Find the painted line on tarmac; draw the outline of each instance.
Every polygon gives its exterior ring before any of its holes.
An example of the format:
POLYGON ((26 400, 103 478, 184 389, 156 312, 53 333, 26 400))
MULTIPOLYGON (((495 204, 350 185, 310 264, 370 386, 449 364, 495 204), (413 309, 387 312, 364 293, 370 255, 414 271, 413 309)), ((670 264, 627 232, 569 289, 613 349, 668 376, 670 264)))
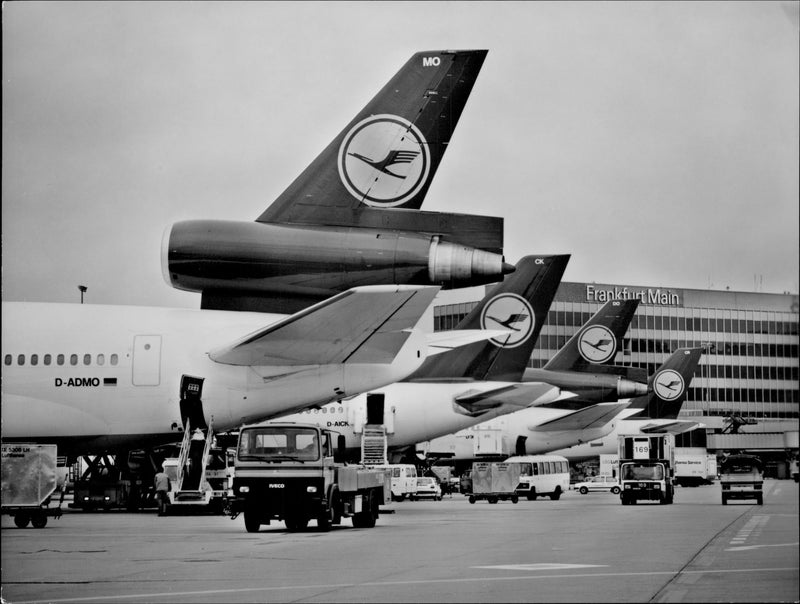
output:
POLYGON ((747 546, 738 546, 727 548, 723 551, 744 551, 768 547, 790 547, 792 546, 797 547, 800 543, 800 542, 792 542, 794 543, 774 544, 751 545, 747 546))
POLYGON ((606 567, 609 565, 579 564, 537 563, 539 564, 496 565, 492 566, 474 566, 470 568, 479 569, 490 569, 530 571, 547 570, 563 570, 579 568, 602 567, 606 567))
MULTIPOLYGON (((71 602, 108 602, 137 599, 164 602, 176 597, 182 598, 196 596, 223 595, 232 595, 246 593, 298 590, 324 590, 371 587, 391 587, 434 584, 515 581, 527 581, 547 579, 568 579, 667 575, 674 576, 676 571, 648 571, 650 572, 592 573, 512 576, 508 577, 476 577, 457 579, 439 579, 329 584, 301 585, 185 591, 181 592, 149 592, 136 594, 95 596, 37 600, 14 600, 14 604, 37 604, 71 602)), ((681 574, 729 574, 777 572, 797 572, 797 567, 787 567, 682 571, 681 574)), ((34 583, 15 583, 19 585, 30 585, 34 583)))

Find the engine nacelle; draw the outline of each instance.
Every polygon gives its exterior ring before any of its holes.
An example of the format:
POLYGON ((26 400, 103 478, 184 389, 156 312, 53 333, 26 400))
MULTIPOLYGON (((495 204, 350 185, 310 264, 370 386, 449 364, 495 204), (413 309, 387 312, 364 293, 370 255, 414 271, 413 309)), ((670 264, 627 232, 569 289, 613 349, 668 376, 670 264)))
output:
POLYGON ((195 220, 175 223, 165 231, 162 246, 162 269, 167 283, 178 289, 197 292, 215 291, 297 295, 326 297, 355 286, 383 284, 407 284, 440 285, 446 288, 479 285, 500 281, 515 268, 504 262, 502 255, 444 240, 436 235, 403 231, 356 227, 312 226, 212 220, 195 220))

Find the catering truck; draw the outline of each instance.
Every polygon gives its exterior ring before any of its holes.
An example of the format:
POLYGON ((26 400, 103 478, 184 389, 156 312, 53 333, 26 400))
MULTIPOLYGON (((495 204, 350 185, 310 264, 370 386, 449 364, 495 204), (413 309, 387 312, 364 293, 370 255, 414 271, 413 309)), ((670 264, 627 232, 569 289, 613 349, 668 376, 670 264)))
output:
POLYGON ((639 501, 657 501, 662 504, 672 504, 674 496, 674 435, 665 433, 646 435, 619 435, 619 466, 620 498, 623 505, 635 504, 639 501))
POLYGON ((380 507, 391 500, 391 479, 387 471, 362 465, 343 463, 345 450, 343 440, 334 432, 309 424, 275 423, 246 426, 240 430, 234 465, 232 497, 228 510, 233 519, 243 512, 246 531, 257 532, 262 524, 270 524, 272 519, 283 520, 289 532, 305 529, 310 519, 315 519, 320 530, 327 531, 344 517, 351 517, 354 528, 374 528, 380 507))
POLYGON ((57 445, 15 444, 2 444, 0 448, 2 475, 0 497, 2 514, 12 515, 16 526, 24 529, 30 522, 34 528, 45 528, 49 516, 60 518, 64 492, 62 483, 61 497, 56 507, 50 507, 53 496, 58 487, 57 468, 57 445))

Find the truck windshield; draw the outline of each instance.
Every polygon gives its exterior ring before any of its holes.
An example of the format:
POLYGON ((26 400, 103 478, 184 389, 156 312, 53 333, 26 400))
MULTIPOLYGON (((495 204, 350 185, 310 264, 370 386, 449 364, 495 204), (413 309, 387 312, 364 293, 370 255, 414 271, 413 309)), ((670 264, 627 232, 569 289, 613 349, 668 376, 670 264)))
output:
POLYGON ((664 476, 664 470, 662 465, 630 464, 624 464, 622 470, 622 475, 624 480, 663 480, 664 476))
POLYGON ((240 434, 238 449, 238 458, 243 459, 276 460, 274 461, 288 460, 309 461, 318 460, 320 456, 318 431, 308 428, 280 427, 266 427, 253 428, 242 430, 240 434))

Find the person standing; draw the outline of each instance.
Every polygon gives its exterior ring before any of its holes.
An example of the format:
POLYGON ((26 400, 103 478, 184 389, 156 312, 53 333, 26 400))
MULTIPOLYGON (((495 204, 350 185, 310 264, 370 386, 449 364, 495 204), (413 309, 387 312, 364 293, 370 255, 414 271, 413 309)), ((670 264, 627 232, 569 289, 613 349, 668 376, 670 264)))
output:
POLYGON ((169 479, 162 466, 156 474, 154 478, 154 483, 159 516, 163 516, 166 514, 167 500, 168 502, 167 495, 170 485, 169 479))

